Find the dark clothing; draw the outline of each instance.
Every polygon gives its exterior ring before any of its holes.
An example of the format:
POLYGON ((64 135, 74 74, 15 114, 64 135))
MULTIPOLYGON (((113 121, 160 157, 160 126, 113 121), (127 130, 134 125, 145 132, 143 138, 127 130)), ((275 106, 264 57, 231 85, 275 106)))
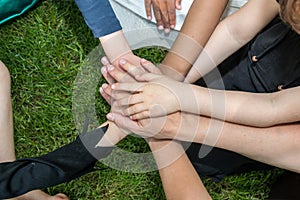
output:
POLYGON ((86 23, 92 31, 95 38, 98 38, 112 33, 118 31, 122 29, 120 24, 108 0, 75 0, 75 1, 81 12, 84 17, 86 23))
POLYGON ((272 185, 269 199, 272 200, 299 200, 300 198, 300 191, 299 193, 300 185, 300 174, 298 173, 287 171, 280 176, 276 182, 272 185))
MULTIPOLYGON (((202 79, 196 82, 196 84, 216 89, 234 90, 258 93, 269 93, 278 91, 280 89, 285 89, 298 86, 300 85, 300 36, 278 18, 276 18, 250 42, 219 65, 217 69, 210 73, 202 79), (222 80, 219 80, 217 74, 221 73, 222 80)), ((199 144, 192 144, 187 153, 199 174, 205 176, 210 176, 217 180, 221 180, 224 176, 236 173, 245 172, 252 170, 270 169, 271 166, 258 162, 233 152, 214 147, 211 152, 205 157, 200 159, 198 155, 201 148, 209 148, 211 147, 199 144)))
POLYGON ((0 163, 0 199, 12 198, 26 193, 31 190, 44 188, 73 180, 87 173, 94 171, 94 167, 97 161, 98 160, 104 158, 111 153, 114 147, 95 147, 97 143, 101 140, 107 127, 103 127, 87 133, 85 131, 73 142, 45 155, 39 157, 33 158, 20 159, 13 162, 0 163))

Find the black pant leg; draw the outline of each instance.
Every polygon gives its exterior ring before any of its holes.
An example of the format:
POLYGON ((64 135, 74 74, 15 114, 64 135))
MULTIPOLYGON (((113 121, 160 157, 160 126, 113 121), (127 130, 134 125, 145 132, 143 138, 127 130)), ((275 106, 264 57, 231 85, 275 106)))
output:
POLYGON ((23 194, 31 190, 44 188, 67 182, 92 171, 97 160, 105 157, 113 151, 113 147, 99 147, 95 148, 95 146, 100 140, 102 138, 107 127, 103 127, 90 132, 81 134, 75 141, 43 156, 34 158, 20 159, 13 162, 0 163, 0 199, 12 198, 23 194))

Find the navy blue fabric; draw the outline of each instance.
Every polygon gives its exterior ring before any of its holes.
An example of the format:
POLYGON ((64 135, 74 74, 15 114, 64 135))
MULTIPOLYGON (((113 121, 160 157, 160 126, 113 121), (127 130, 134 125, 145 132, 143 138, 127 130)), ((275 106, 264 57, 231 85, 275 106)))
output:
POLYGON ((76 3, 81 12, 84 17, 86 23, 92 31, 95 38, 98 38, 109 34, 118 31, 122 29, 118 19, 117 18, 108 0, 75 0, 76 3))

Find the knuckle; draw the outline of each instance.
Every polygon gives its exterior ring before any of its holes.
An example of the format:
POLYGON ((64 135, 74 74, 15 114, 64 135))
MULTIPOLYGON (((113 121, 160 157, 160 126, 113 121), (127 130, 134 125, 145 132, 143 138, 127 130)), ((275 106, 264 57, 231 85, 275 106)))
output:
POLYGON ((169 15, 172 17, 174 17, 176 13, 174 9, 170 9, 169 11, 169 15))
POLYGON ((131 112, 129 108, 128 109, 124 109, 123 111, 124 115, 128 116, 132 113, 131 112))
POLYGON ((150 117, 148 115, 150 114, 146 111, 142 113, 141 112, 141 117, 145 118, 150 117))
POLYGON ((137 106, 134 106, 130 109, 131 113, 136 113, 137 111, 137 106))

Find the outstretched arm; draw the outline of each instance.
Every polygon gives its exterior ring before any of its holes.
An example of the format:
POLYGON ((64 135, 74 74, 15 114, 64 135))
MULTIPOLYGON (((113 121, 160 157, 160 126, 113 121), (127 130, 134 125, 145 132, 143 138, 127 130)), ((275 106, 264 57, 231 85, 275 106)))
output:
POLYGON ((158 167, 164 190, 167 199, 178 200, 191 200, 189 199, 198 200, 211 199, 209 195, 197 173, 188 158, 180 143, 176 141, 168 140, 163 140, 149 139, 149 145, 156 161, 158 167), (175 159, 175 161, 172 160, 175 159))
POLYGON ((119 127, 130 130, 144 137, 154 137, 161 140, 164 139, 169 139, 199 143, 221 148, 241 154, 252 159, 278 167, 300 173, 300 145, 299 147, 300 137, 299 133, 300 129, 300 124, 298 123, 278 125, 266 128, 259 128, 237 124, 211 118, 185 113, 175 113, 166 117, 148 119, 137 121, 132 121, 128 118, 115 113, 108 114, 110 120, 117 124, 119 127))
POLYGON ((185 82, 193 83, 202 77, 209 72, 229 56, 240 48, 253 38, 256 34, 260 31, 278 14, 279 10, 279 6, 276 0, 266 0, 262 1, 258 0, 249 0, 242 8, 232 15, 226 18, 219 24, 209 40, 207 44, 197 60, 194 64, 187 76, 185 82))
POLYGON ((199 55, 215 28, 218 23, 228 1, 228 0, 198 0, 194 1, 186 17, 185 21, 177 38, 175 42, 167 55, 161 64, 160 68, 164 74, 174 79, 182 81, 199 55))
MULTIPOLYGON (((231 95, 219 90, 220 94, 215 94, 214 99, 219 99, 216 97, 226 97, 226 101, 227 105, 232 103, 235 109, 230 108, 228 109, 239 113, 245 117, 249 117, 249 122, 245 118, 241 118, 235 115, 236 120, 245 120, 244 123, 250 122, 259 126, 272 126, 262 128, 227 122, 210 117, 206 117, 187 113, 176 113, 162 117, 133 121, 129 118, 115 113, 109 113, 108 118, 122 128, 130 130, 144 137, 155 137, 159 139, 172 139, 195 142, 209 145, 233 151, 259 161, 272 165, 293 171, 300 172, 299 165, 300 165, 299 132, 300 127, 298 122, 300 121, 298 96, 300 87, 269 94, 255 94, 251 97, 252 93, 234 92, 229 92, 234 95, 231 95), (279 110, 277 112, 270 113, 262 112, 265 108, 264 103, 269 103, 267 110, 273 107, 279 110), (280 121, 271 121, 278 117, 281 118, 287 123, 286 119, 297 123, 279 125, 280 121), (256 101, 262 101, 264 104, 259 105, 256 101), (244 99, 240 99, 236 95, 242 95, 244 99), (237 106, 235 101, 241 101, 237 106), (270 122, 268 118, 272 118, 270 122), (249 111, 244 110, 249 109, 249 111)), ((110 71, 113 77, 116 72, 117 74, 117 69, 110 71)), ((126 66, 124 69, 132 68, 133 66, 126 66)), ((172 100, 167 97, 169 105, 172 100)), ((148 62, 148 68, 151 67, 148 62)), ((154 91, 160 90, 156 88, 154 91)), ((210 95, 208 91, 206 95, 210 95)), ((165 97, 161 95, 160 98, 165 97)), ((209 101, 212 99, 208 97, 209 101)))
POLYGON ((300 121, 300 104, 298 100, 300 97, 300 87, 292 88, 272 93, 254 93, 234 91, 229 91, 213 90, 200 87, 192 86, 197 100, 198 109, 192 108, 183 109, 184 111, 197 113, 202 115, 214 117, 222 120, 223 119, 230 122, 240 124, 257 127, 268 127, 279 124, 290 123, 300 121), (213 98, 217 98, 218 96, 220 101, 214 101, 213 98), (218 103, 224 107, 217 108, 218 103))
POLYGON ((108 0, 75 0, 75 1, 81 12, 84 17, 86 23, 93 32, 94 37, 99 39, 105 52, 107 56, 113 64, 117 64, 121 56, 126 58, 131 61, 137 65, 140 63, 138 57, 134 56, 124 35, 122 31, 122 28, 108 0))
MULTIPOLYGON (((291 115, 298 118, 293 118, 296 123, 288 124, 276 125, 269 127, 261 128, 233 123, 228 122, 209 117, 200 116, 188 113, 180 113, 178 112, 168 116, 134 121, 129 118, 116 113, 111 113, 107 115, 108 119, 112 121, 122 128, 130 130, 139 135, 146 137, 154 137, 158 139, 172 139, 195 142, 214 146, 232 151, 262 162, 282 168, 297 172, 300 172, 300 152, 299 145, 300 139, 299 135, 300 127, 299 122, 299 111, 297 104, 297 96, 290 97, 287 93, 295 95, 299 94, 299 87, 282 91, 273 95, 282 100, 276 100, 281 110, 286 112, 287 115, 291 115), (293 98, 294 105, 289 108, 286 107, 290 104, 282 102, 287 102, 293 98)), ((256 112, 255 114, 260 116, 258 120, 263 120, 269 118, 262 111, 262 109, 253 109, 252 112, 256 112)), ((255 102, 247 102, 243 107, 256 106, 255 102)), ((118 73, 116 69, 109 72, 114 76, 118 73)), ((148 61, 147 67, 151 72, 151 67, 148 61)), ((135 70, 131 67, 126 66, 125 69, 130 69, 133 71, 135 70)), ((268 98, 269 94, 260 94, 268 98)), ((248 97, 243 100, 250 100, 248 97)), ((239 97, 232 96, 234 99, 239 97)))
MULTIPOLYGON (((180 111, 194 114, 207 116, 230 122, 249 126, 260 127, 268 127, 279 124, 292 123, 300 120, 299 100, 300 96, 300 87, 291 88, 272 93, 254 93, 238 91, 226 91, 207 88, 175 81, 170 79, 165 76, 148 73, 138 76, 133 75, 138 80, 143 82, 127 83, 116 83, 111 86, 114 91, 122 91, 131 92, 132 96, 120 98, 116 96, 117 104, 123 107, 122 114, 132 117, 130 119, 138 120, 153 117, 157 117, 180 111)), ((125 70, 131 68, 136 68, 130 62, 119 65, 125 70)), ((148 66, 155 67, 148 62, 148 66)), ((114 73, 112 70, 110 73, 114 73)))

